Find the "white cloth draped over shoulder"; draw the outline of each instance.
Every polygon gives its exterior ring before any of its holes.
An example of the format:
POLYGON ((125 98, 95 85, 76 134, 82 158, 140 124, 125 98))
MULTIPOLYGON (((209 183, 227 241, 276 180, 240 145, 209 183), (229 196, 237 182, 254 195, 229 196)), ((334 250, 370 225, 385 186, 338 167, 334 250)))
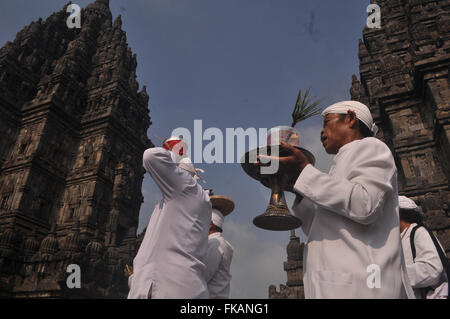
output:
POLYGON ((323 173, 309 164, 301 173, 294 187, 295 192, 303 196, 303 200, 296 199, 293 206, 294 213, 303 221, 302 228, 307 237, 304 252, 304 280, 306 298, 398 298, 415 297, 407 279, 400 237, 397 180, 397 171, 392 153, 384 143, 375 138, 369 137, 349 143, 343 146, 335 157, 329 173, 323 173), (380 286, 369 284, 377 266, 380 271, 380 286))
POLYGON ((163 197, 160 203, 156 205, 150 220, 142 243, 133 264, 134 273, 129 280, 130 290, 128 298, 132 299, 141 298, 164 299, 182 299, 209 298, 205 275, 206 268, 205 264, 208 244, 208 236, 212 207, 208 195, 189 173, 179 167, 172 161, 170 152, 162 148, 153 148, 145 151, 143 157, 143 166, 153 179, 162 192, 163 197))
POLYGON ((225 240, 225 239, 219 231, 209 235, 208 246, 206 279, 211 300, 212 299, 225 299, 229 298, 230 290, 230 282, 232 277, 230 271, 233 254, 233 248, 229 242, 225 240))

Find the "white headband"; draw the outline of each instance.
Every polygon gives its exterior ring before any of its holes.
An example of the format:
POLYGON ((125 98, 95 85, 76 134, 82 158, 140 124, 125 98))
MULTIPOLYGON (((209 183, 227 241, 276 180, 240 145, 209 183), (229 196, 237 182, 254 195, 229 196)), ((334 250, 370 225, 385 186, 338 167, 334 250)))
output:
POLYGON ((324 117, 328 114, 347 114, 349 110, 355 112, 357 118, 367 126, 374 135, 378 132, 378 128, 373 121, 371 113, 368 107, 360 102, 354 101, 343 101, 332 105, 327 108, 323 111, 322 116, 324 117))
POLYGON ((212 223, 218 227, 222 229, 223 229, 224 217, 222 213, 218 210, 214 208, 212 210, 212 223))
POLYGON ((403 196, 399 196, 398 201, 399 199, 399 208, 402 209, 412 210, 419 211, 418 207, 415 202, 411 199, 407 197, 403 196))

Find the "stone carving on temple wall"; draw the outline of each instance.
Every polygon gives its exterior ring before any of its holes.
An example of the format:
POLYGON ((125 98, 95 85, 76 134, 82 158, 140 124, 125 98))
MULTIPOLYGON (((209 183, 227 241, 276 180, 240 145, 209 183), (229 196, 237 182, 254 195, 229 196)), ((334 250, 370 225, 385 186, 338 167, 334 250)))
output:
POLYGON ((19 137, 20 142, 16 151, 16 155, 20 158, 26 157, 30 152, 32 150, 30 150, 33 140, 33 131, 35 131, 36 127, 37 126, 29 126, 31 127, 24 128, 21 133, 19 137))
POLYGON ((371 37, 370 39, 364 40, 365 45, 368 47, 369 51, 369 52, 373 53, 376 52, 380 50, 384 47, 383 43, 383 39, 376 37, 371 37))
POLYGON ((0 141, 0 167, 1 165, 2 160, 6 160, 9 156, 12 150, 15 143, 15 141, 17 137, 17 130, 10 126, 6 121, 6 119, 0 119, 0 136, 2 136, 2 139, 0 141))
POLYGON ((365 89, 357 78, 356 75, 352 75, 352 85, 350 91, 351 96, 352 100, 356 100, 360 101, 362 98, 366 96, 365 89))
POLYGON ((391 20, 387 22, 385 26, 387 33, 387 34, 392 35, 396 34, 402 31, 406 31, 407 29, 407 25, 399 21, 393 20, 391 20))
POLYGON ((0 206, 0 211, 5 212, 6 212, 10 209, 11 205, 12 198, 14 191, 15 184, 15 180, 13 176, 8 176, 8 179, 4 178, 2 179, 2 183, 0 186, 0 193, 1 197, 0 206))
POLYGON ((404 64, 402 60, 395 54, 388 54, 380 58, 381 71, 385 74, 394 73, 398 72, 399 73, 406 71, 405 65, 404 64))
POLYGON ((371 96, 377 96, 378 94, 378 93, 382 92, 383 88, 383 84, 382 80, 380 76, 377 76, 367 81, 367 84, 370 97, 371 96))
POLYGON ((450 15, 448 12, 446 13, 443 12, 442 15, 438 16, 436 23, 436 26, 438 31, 441 36, 448 36, 448 35, 450 31, 450 15))
POLYGON ((140 93, 139 94, 139 98, 142 104, 148 104, 150 98, 148 93, 147 92, 147 86, 144 85, 140 93))
POLYGON ((97 165, 100 155, 102 147, 101 142, 102 137, 98 136, 83 140, 78 148, 77 155, 73 170, 73 173, 80 173, 88 171, 93 169, 97 165))

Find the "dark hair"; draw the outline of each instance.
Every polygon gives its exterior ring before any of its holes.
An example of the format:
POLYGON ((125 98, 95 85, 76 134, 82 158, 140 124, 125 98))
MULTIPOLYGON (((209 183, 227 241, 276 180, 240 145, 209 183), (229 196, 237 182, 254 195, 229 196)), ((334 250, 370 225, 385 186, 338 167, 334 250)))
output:
POLYGON ((213 225, 209 228, 212 230, 216 232, 218 232, 222 233, 223 231, 224 230, 216 225, 211 221, 211 225, 213 225))
MULTIPOLYGON (((360 133, 362 134, 364 138, 368 137, 372 137, 373 135, 372 131, 360 120, 358 118, 358 125, 360 133)), ((348 114, 339 114, 340 120, 344 120, 345 118, 348 114)))
POLYGON ((373 132, 360 120, 358 120, 359 122, 359 129, 361 133, 364 137, 371 137, 373 136, 373 132))
POLYGON ((419 211, 412 209, 404 209, 400 208, 400 219, 404 221, 409 223, 413 223, 422 224, 423 220, 423 216, 421 215, 419 211))

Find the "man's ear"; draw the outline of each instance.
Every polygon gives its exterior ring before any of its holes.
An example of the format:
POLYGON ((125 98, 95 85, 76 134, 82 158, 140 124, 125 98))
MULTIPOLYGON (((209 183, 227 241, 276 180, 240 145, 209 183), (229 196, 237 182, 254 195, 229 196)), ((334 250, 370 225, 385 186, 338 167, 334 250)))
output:
POLYGON ((353 128, 355 128, 358 124, 358 120, 354 111, 348 110, 347 114, 348 116, 347 118, 349 122, 348 122, 350 127, 353 128))

